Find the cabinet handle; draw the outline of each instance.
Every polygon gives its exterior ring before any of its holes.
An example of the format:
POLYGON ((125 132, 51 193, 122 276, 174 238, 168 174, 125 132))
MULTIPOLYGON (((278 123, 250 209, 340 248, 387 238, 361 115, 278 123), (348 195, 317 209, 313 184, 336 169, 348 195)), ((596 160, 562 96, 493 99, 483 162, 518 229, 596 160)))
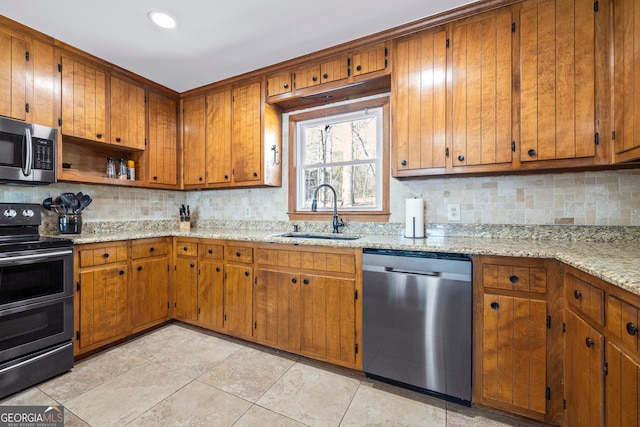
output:
POLYGON ((511 283, 516 284, 514 283, 518 283, 519 279, 519 277, 518 276, 512 275, 509 279, 511 283))
POLYGON ((241 256, 241 252, 236 252, 236 256, 239 257, 241 256))
POLYGON ((192 262, 190 265, 191 268, 194 268, 194 264, 192 262))
POLYGON ((216 272, 220 272, 220 267, 216 267, 216 272))
POLYGON ((574 298, 577 299, 581 299, 582 295, 582 293, 580 291, 576 290, 574 292, 574 298))
POLYGON ((530 157, 532 157, 536 156, 536 150, 533 149, 529 149, 531 150, 527 150, 529 151, 527 152, 530 157))
POLYGON ((119 273, 119 275, 124 275, 125 272, 122 270, 120 270, 119 273))
POLYGON ((298 283, 297 282, 297 279, 296 278, 292 278, 291 282, 294 284, 298 283))
POLYGON ((249 276, 249 272, 247 271, 245 271, 244 274, 247 278, 249 276))
POLYGON ((289 87, 290 86, 286 83, 283 85, 284 89, 288 89, 289 87))
POLYGON ((313 76, 312 79, 313 82, 316 82, 317 81, 317 77, 315 76, 313 76))
POLYGON ((629 335, 634 336, 637 334, 638 330, 637 326, 630 322, 626 324, 626 329, 629 335))
POLYGON ((257 171, 256 173, 255 171, 253 174, 253 177, 257 177, 258 175, 257 171))
POLYGON ((224 179, 227 180, 228 179, 228 175, 224 175, 224 179))
POLYGON ((204 179, 201 177, 199 177, 199 181, 202 181, 204 179))
POLYGON ((499 309, 499 304, 496 302, 492 302, 490 306, 491 306, 492 309, 497 310, 499 309))
POLYGON ((307 285, 309 284, 309 280, 308 279, 304 279, 303 282, 306 286, 307 285))
POLYGON ((188 248, 187 247, 183 247, 184 252, 185 251, 188 251, 188 248))
POLYGON ((591 338, 587 337, 585 340, 585 343, 588 348, 589 348, 593 347, 595 343, 591 338))
POLYGON ((362 68, 359 64, 357 67, 356 65, 356 70, 359 71, 361 71, 362 68))
POLYGON ((150 247, 149 251, 152 252, 156 251, 155 250, 155 248, 154 247, 150 247))
POLYGON ((120 137, 116 137, 115 140, 117 142, 121 142, 121 138, 120 137))
POLYGON ((157 176, 154 176, 153 179, 155 181, 157 181, 157 176))
POLYGON ((406 166, 407 165, 407 161, 403 159, 402 161, 401 159, 401 164, 402 166, 406 166))
POLYGON ((96 133, 96 137, 99 139, 100 139, 104 136, 103 135, 102 133, 98 133, 97 135, 96 133))
POLYGON ((110 256, 108 255, 110 254, 106 253, 104 255, 103 253, 103 258, 106 259, 110 256))
POLYGON ((324 75, 323 73, 323 78, 326 79, 329 77, 327 73, 325 73, 324 75))
POLYGON ((143 267, 142 266, 138 266, 137 269, 137 271, 142 271, 143 267))
POLYGON ((212 254, 213 252, 212 248, 211 250, 210 248, 208 251, 209 254, 212 254))
POLYGON ((464 161, 465 158, 464 155, 459 155, 458 158, 459 161, 464 161))

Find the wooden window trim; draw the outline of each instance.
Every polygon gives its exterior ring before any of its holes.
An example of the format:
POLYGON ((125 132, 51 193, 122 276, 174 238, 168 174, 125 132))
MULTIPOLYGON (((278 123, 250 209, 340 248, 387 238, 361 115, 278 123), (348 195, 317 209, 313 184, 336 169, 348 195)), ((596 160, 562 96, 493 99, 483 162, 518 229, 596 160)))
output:
POLYGON ((374 211, 339 212, 340 217, 346 220, 380 222, 388 222, 390 214, 389 207, 389 193, 390 165, 389 161, 390 145, 390 103, 389 96, 377 98, 295 114, 289 115, 289 159, 288 210, 289 220, 332 220, 334 215, 330 212, 324 212, 298 211, 296 207, 297 185, 297 169, 296 165, 297 151, 297 122, 332 115, 336 115, 371 108, 383 108, 382 127, 383 131, 382 156, 382 189, 381 194, 382 209, 374 211))

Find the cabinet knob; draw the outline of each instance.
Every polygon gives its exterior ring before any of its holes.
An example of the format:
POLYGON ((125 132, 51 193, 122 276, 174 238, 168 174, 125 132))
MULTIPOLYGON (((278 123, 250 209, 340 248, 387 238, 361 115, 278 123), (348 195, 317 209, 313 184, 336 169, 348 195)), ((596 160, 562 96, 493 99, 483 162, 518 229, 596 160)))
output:
POLYGON ((303 282, 303 284, 307 285, 309 284, 309 280, 308 279, 304 279, 303 282))
POLYGON ((324 75, 323 73, 323 78, 326 79, 329 77, 327 73, 325 73, 324 75))
POLYGON ((298 283, 297 282, 297 279, 296 278, 292 278, 291 282, 294 284, 298 283))
POLYGON ((359 66, 356 66, 356 69, 357 71, 361 71, 362 68, 361 65, 357 65, 359 66))
POLYGON ((585 340, 585 343, 588 348, 589 348, 593 347, 595 343, 591 338, 587 337, 585 340))
POLYGON ((100 139, 104 136, 103 135, 102 133, 98 133, 97 135, 96 133, 96 137, 99 139, 100 139))
POLYGON ((236 256, 239 257, 241 256, 241 252, 236 252, 236 256))
POLYGON ((514 283, 518 283, 519 279, 519 277, 515 275, 511 275, 509 279, 511 283, 516 284, 514 283))
POLYGON ((119 275, 123 275, 126 273, 122 270, 120 270, 119 273, 119 275))
POLYGON ((149 251, 152 252, 156 251, 155 250, 155 248, 154 247, 150 247, 149 251))
POLYGON ((582 293, 580 291, 576 290, 574 292, 574 298, 577 299, 581 299, 582 295, 582 293))
POLYGON ((143 267, 142 266, 138 266, 137 269, 137 271, 142 271, 143 267))
POLYGON ((224 179, 227 180, 228 180, 228 175, 224 175, 224 179))
POLYGON ((532 149, 531 149, 527 151, 528 155, 532 157, 536 156, 536 150, 532 149))
POLYGON ((216 272, 220 272, 220 267, 216 267, 216 272))
POLYGON ((464 155, 459 155, 458 158, 459 161, 464 161, 465 158, 464 155))
POLYGON ((109 257, 109 253, 105 253, 104 255, 103 253, 103 258, 106 259, 109 257))
POLYGON ((496 302, 492 302, 490 306, 491 306, 492 309, 497 310, 499 309, 499 304, 496 302))
POLYGON ((283 87, 284 89, 288 89, 289 88, 289 84, 288 83, 284 83, 283 87))
POLYGON ((244 275, 248 277, 249 276, 249 272, 247 270, 246 272, 245 270, 244 275))
POLYGON ((184 252, 185 251, 188 251, 188 247, 183 247, 184 252))
POLYGON ((213 252, 212 248, 211 250, 210 248, 208 251, 209 254, 212 254, 213 252))
POLYGON ((201 177, 199 177, 199 181, 203 181, 203 178, 201 177))
POLYGON ((194 268, 194 264, 192 262, 190 265, 191 268, 194 268))
POLYGON ((407 165, 407 161, 403 159, 404 160, 400 160, 402 161, 400 162, 402 166, 406 166, 407 165))
POLYGON ((157 176, 154 176, 153 179, 155 181, 157 181, 158 177, 157 179, 157 176))
POLYGON ((626 324, 626 329, 629 335, 634 336, 637 334, 638 330, 637 326, 630 322, 626 324))
POLYGON ((116 137, 115 140, 117 142, 121 142, 121 138, 120 137, 116 137))
POLYGON ((257 177, 258 175, 258 173, 257 172, 253 172, 253 177, 257 177))
POLYGON ((316 82, 317 81, 317 77, 315 76, 313 76, 312 79, 313 82, 316 82))

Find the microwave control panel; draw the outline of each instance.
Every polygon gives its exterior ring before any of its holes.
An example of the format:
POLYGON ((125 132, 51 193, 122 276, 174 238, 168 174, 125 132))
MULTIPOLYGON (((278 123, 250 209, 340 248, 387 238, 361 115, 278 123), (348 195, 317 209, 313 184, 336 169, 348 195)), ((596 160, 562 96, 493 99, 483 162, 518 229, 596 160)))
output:
POLYGON ((46 170, 53 170, 54 164, 54 145, 52 140, 33 138, 33 149, 34 157, 33 166, 35 169, 46 170))

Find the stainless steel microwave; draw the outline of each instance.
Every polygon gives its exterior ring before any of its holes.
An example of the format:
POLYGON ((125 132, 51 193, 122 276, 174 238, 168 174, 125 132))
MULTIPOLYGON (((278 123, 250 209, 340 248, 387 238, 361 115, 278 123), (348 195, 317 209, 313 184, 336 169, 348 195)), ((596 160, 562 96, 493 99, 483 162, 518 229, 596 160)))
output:
POLYGON ((48 184, 56 182, 57 129, 0 117, 0 182, 10 184, 22 184, 29 185, 48 184))

